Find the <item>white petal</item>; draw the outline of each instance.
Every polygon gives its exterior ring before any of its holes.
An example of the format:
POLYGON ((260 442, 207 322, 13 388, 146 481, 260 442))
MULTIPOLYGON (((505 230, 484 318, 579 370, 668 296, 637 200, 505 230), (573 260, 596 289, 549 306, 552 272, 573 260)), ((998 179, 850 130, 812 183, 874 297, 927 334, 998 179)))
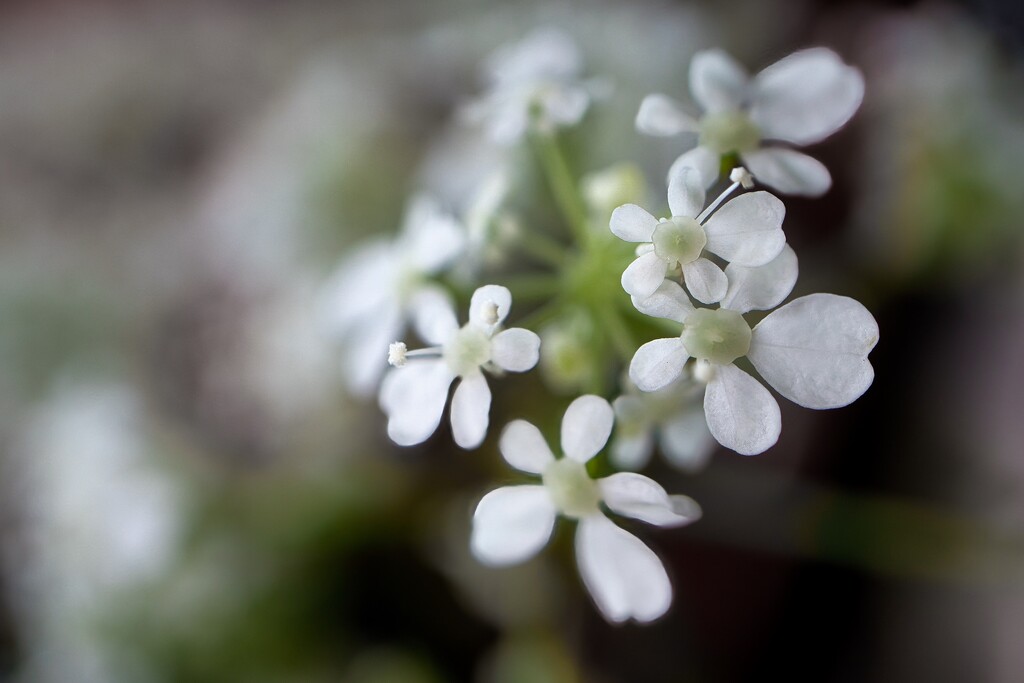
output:
POLYGON ((682 107, 674 100, 660 93, 647 95, 641 103, 635 122, 637 130, 641 133, 654 136, 672 136, 686 132, 695 132, 699 129, 697 121, 683 111, 682 107))
POLYGON ((514 420, 505 427, 499 440, 499 448, 505 460, 513 467, 521 471, 533 474, 542 474, 548 465, 554 461, 554 457, 546 441, 536 426, 524 420, 514 420))
POLYGON ((719 266, 705 258, 698 258, 697 260, 682 266, 683 277, 689 292, 698 300, 706 304, 711 304, 719 301, 725 296, 729 284, 726 275, 719 266))
POLYGON ((669 170, 668 179, 681 168, 688 167, 696 169, 700 174, 704 189, 710 188, 718 179, 720 171, 720 157, 718 153, 704 146, 698 146, 676 158, 669 170))
POLYGON ((417 334, 424 342, 434 345, 443 345, 458 329, 456 315, 449 296, 441 289, 434 287, 428 287, 413 295, 410 305, 413 311, 414 325, 417 334))
POLYGON ((381 305, 395 300, 393 287, 396 276, 397 251, 390 241, 377 240, 356 248, 337 267, 324 286, 319 298, 320 317, 328 334, 337 338, 343 337, 362 324, 367 317, 373 315, 381 305))
POLYGON ((419 195, 412 200, 408 209, 404 223, 401 244, 407 260, 415 266, 418 272, 428 274, 436 273, 455 259, 464 249, 466 241, 466 233, 462 225, 452 216, 442 211, 440 207, 434 199, 425 195, 419 195))
POLYGON ((401 311, 394 302, 388 301, 379 307, 375 316, 366 318, 361 328, 350 333, 344 341, 343 363, 346 386, 354 395, 365 398, 374 394, 380 383, 381 377, 388 366, 386 348, 400 337, 403 331, 401 311))
POLYGON ((749 85, 749 78, 744 68, 722 50, 714 49, 699 52, 692 57, 689 74, 691 94, 706 112, 732 111, 738 109, 745 99, 749 85))
POLYGON ((476 289, 471 298, 469 317, 471 323, 491 329, 502 322, 507 316, 511 306, 511 295, 508 289, 502 286, 490 284, 476 289), (496 320, 492 315, 495 311, 496 306, 496 320))
POLYGON ((781 417, 778 404, 765 387, 752 377, 732 364, 714 366, 714 375, 706 389, 704 403, 705 415, 710 432, 720 444, 743 455, 753 455, 763 452, 776 443, 781 431, 781 417))
POLYGON ((815 48, 794 53, 766 68, 756 76, 753 86, 753 100, 750 114, 765 138, 778 139, 804 145, 819 141, 842 127, 857 110, 863 98, 865 81, 858 69, 845 65, 837 54, 825 48, 815 48))
POLYGON ((783 249, 776 258, 764 265, 755 267, 743 266, 734 263, 727 266, 725 271, 729 284, 728 291, 721 302, 721 307, 731 309, 743 313, 753 310, 769 310, 779 305, 791 292, 796 282, 798 274, 798 263, 796 253, 786 244, 783 249))
POLYGON ((629 371, 630 378, 639 389, 646 392, 656 391, 666 386, 680 377, 689 354, 678 337, 658 339, 645 343, 637 350, 630 364, 629 371))
POLYGON ((463 377, 453 396, 450 416, 454 440, 456 444, 465 449, 477 448, 485 438, 489 422, 489 412, 491 401, 491 393, 483 373, 478 373, 467 377, 463 377))
POLYGON ((652 250, 639 256, 626 268, 621 277, 621 283, 624 290, 632 296, 644 299, 652 295, 658 288, 665 278, 667 263, 652 250))
POLYGON ((815 197, 822 195, 831 187, 832 180, 827 168, 814 158, 790 149, 770 147, 743 153, 742 160, 757 182, 774 188, 782 193, 815 197))
POLYGON ((644 209, 634 204, 628 204, 617 207, 612 213, 609 225, 612 232, 621 239, 628 242, 651 242, 653 233, 658 224, 657 219, 644 209))
POLYGON ((474 513, 470 544, 473 555, 482 563, 493 566, 511 565, 527 560, 544 547, 550 537, 556 517, 556 509, 546 489, 539 485, 503 487, 490 492, 480 501, 474 513))
POLYGON ((582 87, 573 87, 563 84, 544 93, 541 101, 544 114, 547 118, 550 125, 563 126, 570 126, 579 122, 583 117, 590 104, 590 94, 582 87))
POLYGON ((524 372, 534 367, 539 359, 540 338, 536 333, 522 328, 513 328, 502 331, 492 338, 491 360, 505 371, 524 372))
POLYGON ((705 201, 704 179, 700 170, 687 166, 672 166, 668 181, 668 202, 672 216, 677 216, 694 218, 702 211, 705 201))
POLYGON ((764 190, 741 195, 727 202, 710 217, 704 225, 707 238, 707 250, 729 261, 749 266, 763 265, 776 257, 785 245, 785 236, 781 227, 786 212, 782 201, 764 190))
POLYGON ((652 430, 648 429, 632 434, 617 434, 612 440, 610 451, 610 460, 617 469, 632 470, 643 468, 650 460, 654 445, 652 430))
POLYGON ((581 576, 596 605, 607 619, 614 623, 620 623, 632 618, 639 622, 651 621, 663 615, 672 603, 672 587, 663 565, 655 553, 636 537, 615 525, 601 514, 595 514, 580 521, 576 538, 576 556, 581 576))
POLYGON ((696 520, 696 518, 681 514, 670 497, 660 485, 648 477, 630 472, 622 472, 598 480, 603 502, 615 513, 637 519, 657 526, 668 527, 682 526, 696 520))
POLYGON ((614 422, 614 411, 606 399, 593 395, 584 395, 574 400, 567 409, 561 424, 561 444, 563 452, 566 456, 580 462, 586 462, 601 450, 607 442, 614 422))
POLYGON ((662 425, 660 444, 667 459, 677 468, 687 472, 694 472, 703 468, 710 458, 716 447, 716 443, 709 430, 702 410, 688 410, 677 418, 662 425))
POLYGON ((664 279, 658 289, 650 296, 644 299, 632 297, 633 306, 640 312, 650 316, 668 319, 682 323, 695 310, 692 303, 680 284, 672 280, 664 279))
POLYGON ((422 443, 435 431, 440 421, 447 398, 449 386, 454 378, 446 362, 440 359, 418 360, 401 368, 393 368, 381 382, 380 405, 388 417, 388 435, 398 445, 406 446, 422 443))
POLYGON ((767 382, 788 399, 808 408, 825 409, 847 405, 864 393, 873 381, 874 373, 867 356, 878 340, 879 332, 875 319, 863 305, 851 298, 827 294, 813 294, 795 300, 771 313, 754 328, 748 357, 767 382))

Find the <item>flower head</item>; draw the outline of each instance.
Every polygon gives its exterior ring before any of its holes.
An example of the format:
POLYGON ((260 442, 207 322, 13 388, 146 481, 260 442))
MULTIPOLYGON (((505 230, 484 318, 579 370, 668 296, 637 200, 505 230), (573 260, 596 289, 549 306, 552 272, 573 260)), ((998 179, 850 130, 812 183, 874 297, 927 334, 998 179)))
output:
POLYGON ((775 444, 782 429, 778 404, 764 386, 733 363, 746 356, 764 380, 785 397, 806 408, 825 409, 846 406, 866 391, 875 376, 867 356, 878 340, 878 324, 864 306, 850 298, 827 294, 803 296, 775 310, 752 329, 742 315, 751 310, 768 310, 776 307, 790 294, 797 277, 797 258, 788 246, 770 263, 757 269, 731 264, 726 270, 730 286, 718 309, 695 309, 679 284, 666 280, 651 298, 634 302, 642 312, 682 323, 681 336, 654 340, 643 345, 634 355, 629 370, 630 377, 642 391, 657 391, 680 378, 689 359, 695 359, 694 375, 707 383, 704 399, 705 419, 712 435, 723 445, 745 456, 760 453, 775 444))
POLYGON ((483 441, 488 427, 491 395, 483 370, 497 373, 503 371, 523 372, 533 368, 538 361, 540 340, 532 331, 520 328, 500 329, 511 307, 511 296, 507 288, 495 285, 487 285, 476 290, 472 296, 468 322, 459 328, 452 305, 446 296, 436 291, 423 292, 418 298, 415 322, 418 335, 436 347, 414 351, 392 345, 389 355, 402 362, 384 378, 380 393, 380 405, 388 417, 388 435, 399 445, 412 445, 424 442, 437 429, 447 400, 449 386, 456 379, 461 379, 452 399, 451 420, 454 440, 463 448, 475 448, 483 441))
POLYGON ((602 504, 614 513, 665 527, 680 526, 699 519, 701 509, 693 500, 683 496, 670 496, 656 482, 639 474, 621 473, 593 481, 586 470, 585 463, 603 449, 613 428, 614 414, 608 402, 598 396, 586 395, 576 399, 567 410, 561 425, 562 458, 556 459, 537 427, 521 419, 508 424, 501 436, 500 449, 505 460, 518 470, 541 477, 541 484, 502 487, 485 495, 474 512, 471 548, 474 555, 483 563, 496 566, 516 564, 534 556, 549 540, 557 515, 579 520, 575 544, 577 562, 583 581, 597 606, 608 620, 618 623, 631 619, 644 623, 664 615, 672 601, 672 587, 661 560, 638 538, 612 523, 601 510, 602 504))
POLYGON ((411 201, 406 212, 401 232, 393 240, 375 240, 355 250, 341 263, 325 286, 321 298, 321 312, 328 334, 339 341, 344 349, 344 369, 349 388, 358 395, 373 393, 386 366, 380 350, 403 334, 409 313, 421 292, 437 292, 427 279, 450 265, 463 250, 466 242, 465 231, 455 218, 446 213, 429 197, 420 194, 411 201))
POLYGON ((627 204, 617 208, 610 218, 610 231, 625 241, 638 242, 637 257, 622 274, 622 285, 626 292, 641 300, 653 294, 668 275, 680 273, 690 293, 703 303, 715 303, 725 296, 728 286, 726 275, 718 265, 703 255, 709 253, 742 266, 758 266, 769 262, 782 251, 786 239, 781 227, 785 212, 782 201, 765 191, 748 193, 730 200, 708 216, 746 178, 742 176, 705 211, 705 190, 700 172, 690 167, 676 167, 670 175, 667 199, 672 216, 659 220, 638 205, 627 204))
POLYGON ((555 28, 539 28, 518 43, 502 47, 487 60, 484 70, 487 86, 486 93, 463 109, 464 116, 471 122, 482 124, 494 142, 506 144, 518 141, 532 128, 544 132, 550 132, 557 128, 574 125, 582 119, 598 86, 593 82, 585 82, 580 78, 581 58, 577 48, 567 35, 555 28))
POLYGON ((776 145, 773 141, 799 145, 813 144, 827 137, 843 126, 854 114, 863 99, 864 83, 860 70, 845 64, 833 51, 823 48, 814 48, 792 54, 764 69, 752 79, 741 66, 722 50, 709 50, 697 53, 690 62, 690 93, 705 113, 699 119, 689 116, 681 105, 661 93, 649 95, 642 102, 636 120, 637 129, 644 134, 667 136, 688 133, 695 136, 697 146, 677 159, 673 167, 688 166, 699 169, 708 188, 717 180, 720 159, 723 154, 736 153, 758 181, 785 193, 815 196, 823 194, 831 185, 831 175, 820 162, 795 150, 776 145))

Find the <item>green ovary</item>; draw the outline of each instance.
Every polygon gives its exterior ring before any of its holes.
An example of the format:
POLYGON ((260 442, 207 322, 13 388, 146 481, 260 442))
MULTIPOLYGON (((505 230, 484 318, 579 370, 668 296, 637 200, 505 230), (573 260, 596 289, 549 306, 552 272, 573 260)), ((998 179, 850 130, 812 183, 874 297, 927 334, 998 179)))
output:
POLYGON ((699 144, 722 154, 733 152, 738 153, 755 149, 758 145, 761 138, 759 130, 745 114, 738 112, 727 112, 716 114, 710 114, 704 117, 700 123, 699 144))
POLYGON ((472 325, 466 325, 457 332, 448 344, 444 346, 443 355, 452 371, 460 376, 465 376, 473 373, 481 366, 491 360, 491 341, 486 332, 472 325))
POLYGON ((677 264, 681 265, 693 262, 699 257, 707 241, 706 235, 703 228, 694 218, 686 217, 674 217, 657 225, 652 237, 655 253, 668 262, 670 266, 677 264))
POLYGON ((693 357, 724 365, 746 355, 749 350, 751 338, 751 329, 739 312, 727 309, 698 309, 686 318, 681 336, 681 341, 687 350, 693 357))
POLYGON ((574 518, 583 518, 598 511, 598 505, 600 501, 600 494, 596 484, 587 473, 584 464, 568 458, 563 458, 551 464, 543 474, 543 482, 554 503, 563 515, 574 518))

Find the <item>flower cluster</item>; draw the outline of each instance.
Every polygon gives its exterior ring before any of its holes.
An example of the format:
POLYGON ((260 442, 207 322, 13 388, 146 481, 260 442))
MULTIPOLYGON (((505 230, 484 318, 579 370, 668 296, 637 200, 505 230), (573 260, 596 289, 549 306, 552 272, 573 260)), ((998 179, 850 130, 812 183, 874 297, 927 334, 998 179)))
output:
MULTIPOLYGON (((608 515, 629 517, 662 527, 680 527, 700 518, 698 503, 684 496, 669 495, 657 482, 634 471, 645 466, 657 446, 676 467, 694 473, 712 456, 716 443, 743 455, 761 454, 776 443, 783 428, 774 392, 806 408, 825 409, 841 407, 862 396, 874 379, 868 355, 878 340, 878 326, 867 308, 850 298, 828 294, 805 295, 784 304, 797 282, 798 262, 783 230, 785 203, 756 183, 790 194, 820 195, 832 184, 823 164, 781 144, 804 145, 819 141, 845 124, 860 105, 864 84, 859 72, 826 48, 801 51, 770 66, 752 78, 721 50, 698 53, 690 65, 690 90, 703 115, 698 119, 665 95, 651 94, 640 103, 635 125, 641 133, 665 136, 690 134, 697 146, 680 156, 668 171, 666 218, 643 208, 635 174, 617 164, 582 191, 558 145, 557 129, 580 124, 600 88, 581 77, 583 58, 565 34, 544 28, 486 62, 487 92, 463 109, 464 118, 500 144, 529 143, 567 227, 566 235, 524 229, 495 247, 511 251, 494 283, 463 290, 459 278, 445 278, 472 242, 461 222, 425 198, 415 199, 400 237, 356 250, 329 284, 325 300, 330 328, 347 346, 354 387, 377 386, 390 438, 403 447, 427 442, 441 424, 453 382, 449 414, 453 441, 464 449, 476 449, 487 441, 492 393, 487 377, 526 372, 541 364, 551 393, 575 392, 561 422, 561 457, 556 458, 540 428, 518 418, 503 428, 497 445, 506 463, 541 482, 500 487, 482 497, 473 516, 470 550, 486 565, 502 566, 525 561, 545 546, 559 517, 576 522, 575 555, 583 582, 601 613, 612 622, 655 620, 669 610, 673 586, 659 557, 640 539, 611 522, 608 515), (514 296, 527 299, 520 326, 507 327, 514 296), (412 349, 400 339, 408 321, 424 347, 412 349), (709 203, 707 192, 719 182, 721 169, 728 170, 726 187, 709 203), (453 302, 468 300, 468 322, 459 326, 453 302), (746 317, 753 311, 768 312, 755 324, 746 317), (393 367, 379 380, 385 357, 393 367), (621 375, 620 387, 606 380, 621 375)), ((482 265, 471 277, 490 277, 482 265)))

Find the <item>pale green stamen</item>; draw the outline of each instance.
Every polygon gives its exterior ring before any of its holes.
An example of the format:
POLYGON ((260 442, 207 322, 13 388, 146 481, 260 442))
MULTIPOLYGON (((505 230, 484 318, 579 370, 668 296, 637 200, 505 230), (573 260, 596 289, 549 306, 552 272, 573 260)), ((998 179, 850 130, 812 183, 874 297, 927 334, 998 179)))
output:
POLYGON ((690 217, 674 217, 657 225, 652 238, 656 254, 667 261, 670 266, 686 264, 695 261, 700 255, 707 242, 705 231, 695 219, 690 217))
POLYGON ((595 481, 590 478, 584 464, 568 458, 562 458, 549 465, 543 474, 543 482, 556 506, 564 516, 575 518, 582 518, 599 511, 598 505, 601 499, 599 490, 595 481))
POLYGON ((733 152, 739 153, 755 149, 759 144, 761 137, 759 130, 746 114, 739 112, 725 112, 706 115, 700 122, 699 144, 722 154, 733 152))
POLYGON ((454 373, 460 376, 470 375, 477 371, 481 366, 490 361, 491 355, 491 340, 486 331, 475 325, 469 324, 457 331, 453 337, 444 347, 443 356, 454 373))
POLYGON ((697 309, 686 318, 681 336, 681 340, 685 348, 693 357, 714 363, 724 365, 746 355, 749 350, 751 338, 751 328, 737 311, 726 309, 697 309))

